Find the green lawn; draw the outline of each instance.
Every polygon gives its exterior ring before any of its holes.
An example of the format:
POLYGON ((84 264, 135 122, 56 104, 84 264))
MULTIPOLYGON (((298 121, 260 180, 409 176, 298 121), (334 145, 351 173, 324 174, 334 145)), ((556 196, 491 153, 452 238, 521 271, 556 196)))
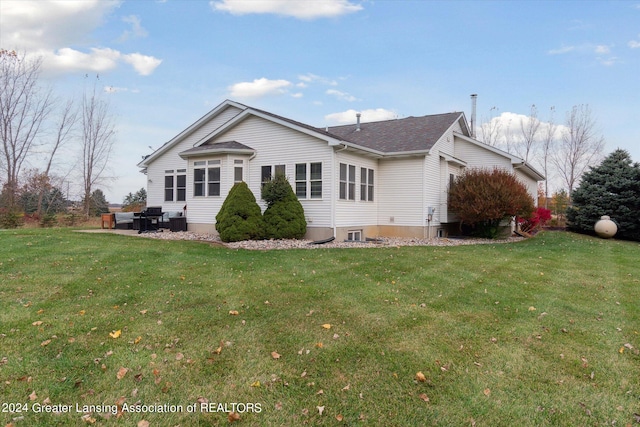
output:
POLYGON ((551 231, 521 243, 451 247, 423 247, 265 251, 231 250, 196 242, 155 240, 126 236, 48 230, 0 230, 0 425, 11 423, 16 426, 118 425, 185 426, 228 425, 228 416, 218 402, 239 413, 238 425, 372 425, 535 426, 634 425, 640 408, 640 245, 551 231), (108 412, 82 416, 83 405, 108 412), (421 371, 426 381, 415 379, 421 371))

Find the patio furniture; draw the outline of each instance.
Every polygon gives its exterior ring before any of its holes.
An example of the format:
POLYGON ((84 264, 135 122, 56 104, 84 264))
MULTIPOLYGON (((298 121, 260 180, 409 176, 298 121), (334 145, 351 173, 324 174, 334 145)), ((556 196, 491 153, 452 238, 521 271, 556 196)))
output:
POLYGON ((101 227, 102 229, 106 228, 110 229, 114 228, 115 224, 115 215, 112 213, 105 213, 101 214, 101 227), (108 227, 105 227, 105 223, 106 225, 108 227))

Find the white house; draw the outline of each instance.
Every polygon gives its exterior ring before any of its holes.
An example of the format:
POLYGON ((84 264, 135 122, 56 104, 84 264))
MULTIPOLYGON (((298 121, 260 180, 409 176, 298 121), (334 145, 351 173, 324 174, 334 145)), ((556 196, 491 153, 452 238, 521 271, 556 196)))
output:
POLYGON ((485 167, 500 167, 514 172, 528 188, 533 198, 537 199, 537 182, 545 178, 522 160, 472 138, 464 114, 459 112, 365 123, 358 116, 352 125, 318 128, 232 101, 228 99, 137 164, 147 176, 147 205, 162 206, 164 211, 182 211, 185 206, 189 231, 215 233, 215 216, 235 182, 245 181, 262 207, 261 184, 277 172, 284 172, 303 206, 308 227, 306 238, 319 239, 335 236, 339 240, 381 236, 422 237, 444 236, 457 225, 455 216, 447 210, 447 189, 451 181, 466 168, 485 167))

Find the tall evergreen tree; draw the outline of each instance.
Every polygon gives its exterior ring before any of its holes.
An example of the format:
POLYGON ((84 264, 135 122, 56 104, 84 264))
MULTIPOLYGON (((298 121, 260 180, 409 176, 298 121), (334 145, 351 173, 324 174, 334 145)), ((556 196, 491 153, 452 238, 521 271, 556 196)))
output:
POLYGON ((640 240, 640 164, 633 163, 629 153, 621 148, 612 153, 598 166, 584 174, 579 186, 572 194, 572 206, 567 209, 567 218, 569 229, 577 232, 592 233, 594 225, 602 215, 609 215, 618 226, 618 233, 615 237, 632 240, 640 240))

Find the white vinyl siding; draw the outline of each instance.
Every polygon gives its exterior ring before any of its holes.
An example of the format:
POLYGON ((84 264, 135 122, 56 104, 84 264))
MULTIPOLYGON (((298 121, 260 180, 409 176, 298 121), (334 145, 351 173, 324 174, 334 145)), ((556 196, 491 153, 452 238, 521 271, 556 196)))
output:
MULTIPOLYGON (((336 205, 335 209, 336 215, 336 227, 358 227, 378 225, 378 209, 379 197, 375 194, 379 187, 374 188, 373 201, 370 202, 361 200, 361 180, 360 169, 363 168, 374 171, 374 174, 379 177, 383 176, 378 172, 378 160, 374 159, 366 158, 350 152, 337 152, 335 163, 335 176, 334 180, 336 205), (346 166, 341 169, 346 171, 346 176, 340 172, 342 163, 346 166), (341 187, 345 193, 345 199, 340 197, 341 187), (347 179, 341 182, 341 175, 347 179)), ((378 182, 382 179, 378 178, 378 182)))
POLYGON ((413 226, 425 225, 422 217, 424 196, 423 189, 424 158, 410 158, 408 159, 392 159, 379 161, 378 177, 376 188, 377 194, 376 203, 378 207, 378 221, 380 225, 413 226))
MULTIPOLYGON (((262 209, 266 207, 261 199, 262 167, 284 165, 287 178, 293 187, 295 183, 295 165, 302 163, 321 163, 321 179, 315 181, 315 187, 322 198, 312 198, 300 199, 309 225, 316 227, 332 227, 331 214, 331 200, 325 196, 331 194, 331 178, 330 174, 333 149, 324 141, 255 116, 249 116, 232 128, 216 137, 212 142, 237 141, 255 150, 255 156, 246 157, 244 174, 245 181, 253 193, 262 209)), ((189 223, 214 224, 216 215, 233 182, 233 174, 228 179, 230 184, 225 184, 227 164, 233 165, 233 161, 226 156, 222 156, 222 172, 221 195, 219 205, 215 200, 199 198, 196 202, 189 202, 189 223)))
POLYGON ((208 121, 202 124, 200 128, 194 129, 192 133, 187 135, 178 143, 172 147, 148 165, 147 170, 147 202, 148 206, 162 206, 164 211, 172 211, 182 210, 186 200, 190 198, 193 190, 192 188, 193 170, 188 170, 183 174, 187 175, 185 185, 186 199, 180 200, 175 196, 173 202, 164 200, 165 192, 165 170, 187 169, 188 165, 188 161, 179 157, 178 153, 188 150, 198 143, 202 138, 221 126, 241 111, 237 108, 230 106, 208 121))

